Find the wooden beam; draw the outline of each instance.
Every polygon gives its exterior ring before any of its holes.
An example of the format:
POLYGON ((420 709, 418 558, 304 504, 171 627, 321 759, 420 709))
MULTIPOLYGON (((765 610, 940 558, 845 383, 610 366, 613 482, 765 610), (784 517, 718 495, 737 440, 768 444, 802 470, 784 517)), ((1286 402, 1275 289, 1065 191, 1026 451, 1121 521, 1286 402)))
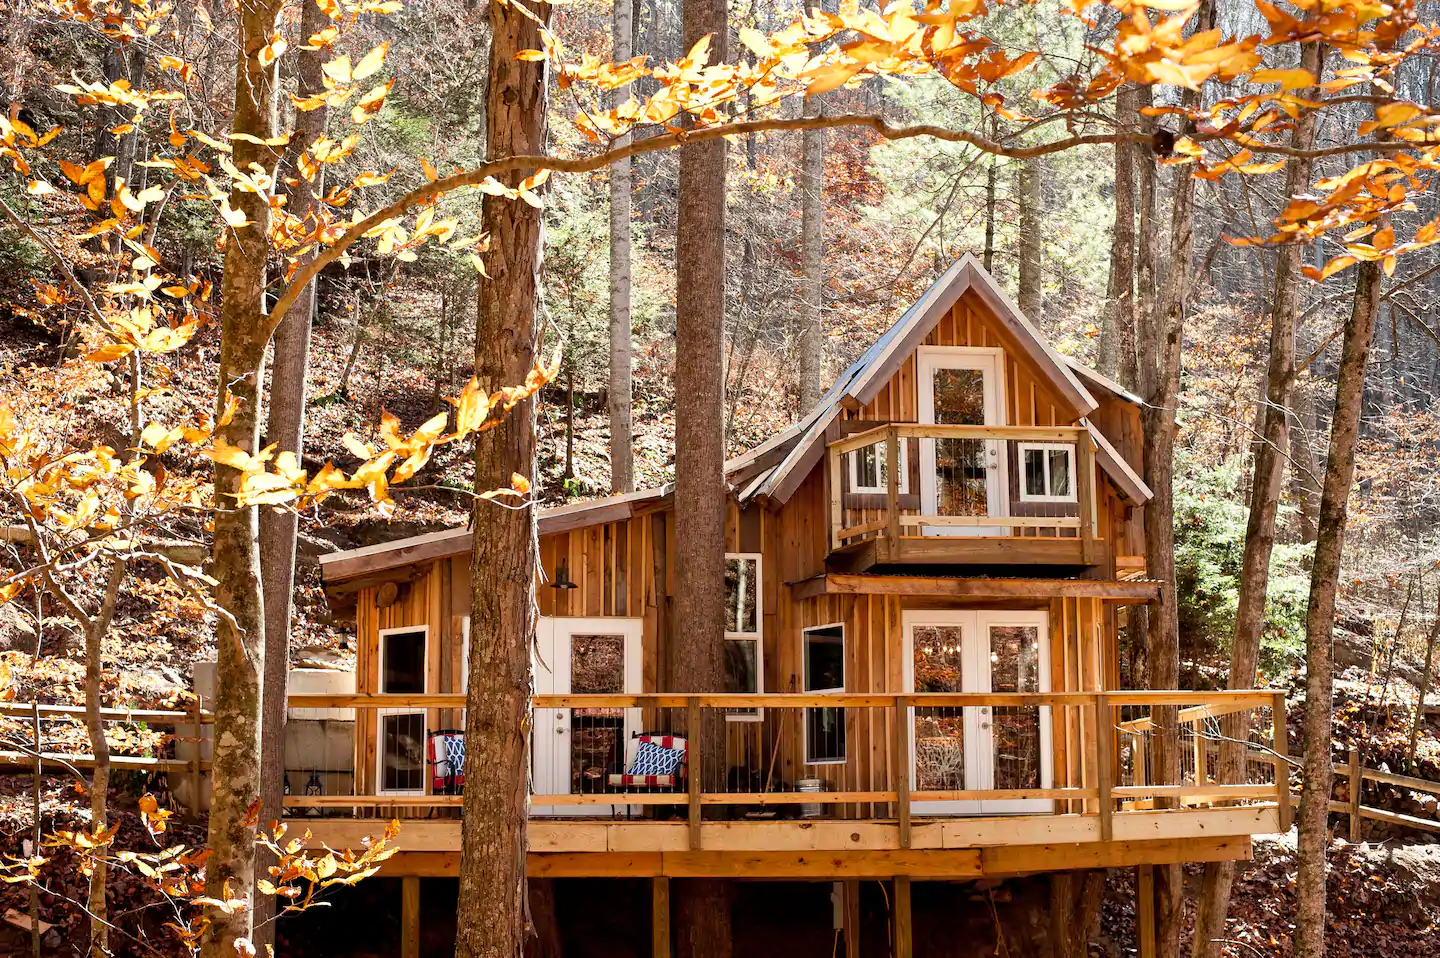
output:
POLYGON ((1363 781, 1362 777, 1363 767, 1360 763, 1358 749, 1352 746, 1348 752, 1349 799, 1349 843, 1354 844, 1360 843, 1362 834, 1361 797, 1363 781))
POLYGON ((842 917, 843 934, 846 958, 860 958, 860 885, 858 880, 849 879, 842 882, 842 896, 843 900, 842 917))
POLYGON ((1292 824, 1289 779, 1289 763, 1285 759, 1289 756, 1286 694, 1283 690, 1274 693, 1272 709, 1273 739, 1272 745, 1275 755, 1274 766, 1280 829, 1282 833, 1288 833, 1292 824))
POLYGON ((1115 734, 1114 717, 1107 695, 1102 694, 1097 697, 1095 705, 1098 782, 1098 798, 1100 822, 1100 837, 1102 842, 1113 841, 1113 819, 1114 805, 1112 794, 1115 771, 1113 748, 1115 734))
POLYGON ((671 948, 671 923, 669 877, 658 876, 651 879, 652 893, 652 958, 670 958, 671 948))
POLYGON ((790 584, 792 597, 798 601, 824 595, 885 595, 998 599, 1098 598, 1127 603, 1142 603, 1158 600, 1159 584, 1140 580, 1117 580, 997 578, 873 575, 854 573, 829 573, 790 584))
POLYGON ((1139 958, 1156 958, 1157 950, 1155 911, 1156 904, 1154 882, 1154 866, 1150 864, 1137 865, 1136 876, 1137 898, 1136 906, 1137 918, 1137 938, 1139 958))
POLYGON ((687 812, 691 850, 698 850, 701 846, 701 832, 702 816, 701 793, 704 767, 701 747, 702 733, 700 701, 699 696, 690 696, 687 701, 687 732, 688 803, 687 812))
POLYGON ((900 875, 895 877, 893 884, 894 942, 894 958, 913 958, 913 938, 911 896, 911 881, 909 876, 900 875))
POLYGON ((421 879, 417 876, 405 876, 402 880, 401 958, 420 958, 420 885, 421 879))
POLYGON ((910 738, 911 724, 908 696, 900 695, 895 698, 894 720, 895 726, 894 755, 894 778, 897 788, 897 813, 900 847, 904 849, 910 848, 912 844, 911 802, 910 789, 910 738))

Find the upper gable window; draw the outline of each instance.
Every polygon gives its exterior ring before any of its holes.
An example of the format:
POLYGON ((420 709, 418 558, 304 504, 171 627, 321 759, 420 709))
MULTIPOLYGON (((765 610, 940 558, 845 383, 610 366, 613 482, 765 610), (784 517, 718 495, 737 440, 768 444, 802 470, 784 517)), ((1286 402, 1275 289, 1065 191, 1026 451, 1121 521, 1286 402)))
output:
POLYGON ((1077 502, 1077 487, 1073 446, 1059 443, 1018 443, 1018 453, 1021 476, 1020 501, 1045 502, 1077 502))
MULTIPOLYGON (((886 442, 882 441, 858 449, 848 455, 850 487, 853 493, 874 494, 888 494, 888 455, 886 442)), ((898 493, 908 494, 908 443, 902 441, 898 444, 900 472, 898 479, 898 493)))

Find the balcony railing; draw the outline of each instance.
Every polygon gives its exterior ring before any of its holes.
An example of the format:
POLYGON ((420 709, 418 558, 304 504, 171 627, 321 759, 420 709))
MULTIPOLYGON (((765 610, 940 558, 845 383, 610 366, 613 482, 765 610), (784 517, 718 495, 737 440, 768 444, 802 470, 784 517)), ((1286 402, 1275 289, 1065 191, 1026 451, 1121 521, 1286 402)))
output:
POLYGON ((1101 561, 1095 492, 1095 447, 1087 429, 1080 427, 1008 427, 892 423, 857 433, 828 444, 830 552, 864 553, 861 565, 954 561, 1092 564, 1101 561))
MULTIPOLYGON (((721 818, 734 822, 825 818, 898 824, 901 848, 910 848, 911 821, 958 815, 1078 816, 1093 824, 1093 838, 1104 841, 1140 833, 1120 826, 1161 807, 1184 810, 1264 804, 1279 808, 1276 824, 1289 827, 1289 779, 1269 757, 1285 744, 1284 693, 1254 690, 1217 692, 1133 691, 1020 694, 993 693, 693 695, 537 695, 532 728, 532 816, 602 817, 636 823, 689 823, 692 848, 698 848, 701 823, 721 818), (642 740, 681 748, 684 765, 662 779, 629 778, 642 740), (1216 782, 1215 750, 1239 730, 1250 756, 1239 782, 1216 782), (1180 754, 1178 775, 1160 774, 1149 756, 1157 738, 1168 743, 1155 754, 1180 754)), ((454 818, 464 800, 460 794, 436 794, 423 729, 462 725, 463 695, 292 695, 291 708, 354 709, 361 729, 356 744, 357 794, 290 795, 285 802, 295 815, 454 818), (377 718, 399 710, 427 716, 408 731, 391 727, 376 741, 377 718), (412 793, 387 795, 376 777, 388 775, 412 793)))

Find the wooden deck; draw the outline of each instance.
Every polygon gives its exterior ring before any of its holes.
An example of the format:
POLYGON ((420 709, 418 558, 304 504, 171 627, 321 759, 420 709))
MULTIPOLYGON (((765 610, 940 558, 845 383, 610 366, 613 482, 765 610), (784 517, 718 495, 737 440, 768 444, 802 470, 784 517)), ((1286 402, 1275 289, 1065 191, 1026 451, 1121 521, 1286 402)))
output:
MULTIPOLYGON (((707 822, 700 827, 700 848, 692 848, 686 823, 532 820, 529 825, 529 872, 536 877, 610 877, 889 878, 898 875, 930 879, 996 877, 1069 869, 1245 859, 1251 856, 1251 836, 1279 831, 1280 808, 1273 804, 1236 808, 1125 812, 1117 815, 1113 839, 1101 842, 1096 820, 1078 815, 961 819, 912 823, 911 848, 901 848, 897 821, 707 822)), ((384 869, 392 875, 446 876, 459 872, 460 821, 421 821, 402 822, 397 854, 384 869)), ((360 847, 365 837, 379 835, 387 823, 376 819, 331 819, 306 822, 313 846, 360 847)))
MULTIPOLYGON (((551 711, 578 729, 584 716, 602 715, 614 737, 624 715, 645 727, 701 729, 689 744, 688 767, 704 769, 668 789, 612 789, 605 774, 572 781, 585 784, 569 794, 533 794, 529 842, 531 873, 556 876, 876 877, 958 878, 1078 868, 1246 858, 1253 835, 1287 830, 1290 822, 1290 788, 1266 750, 1284 734, 1283 692, 1256 690, 1216 692, 1144 691, 1032 693, 685 695, 668 694, 536 696, 537 729, 551 711), (1076 741, 1084 771, 1080 778, 1031 781, 1031 787, 963 789, 920 780, 917 768, 893 763, 862 783, 833 772, 820 791, 800 791, 793 782, 736 775, 750 761, 773 767, 804 733, 807 711, 839 708, 854 728, 881 730, 895 739, 894 755, 911 755, 909 737, 922 710, 958 718, 969 710, 1045 710, 1057 718, 1070 711, 1089 732, 1076 741), (1221 732, 1217 719, 1248 713, 1254 749, 1247 779, 1239 784, 1216 784, 1212 772, 1221 732), (1146 773, 1147 735, 1176 734, 1185 763, 1180 781, 1151 782, 1146 773), (762 709, 761 721, 721 721, 744 709, 762 709), (994 814, 1020 802, 1020 814, 994 814)), ((294 829, 309 828, 312 843, 355 848, 393 817, 401 818, 400 851, 386 871, 409 875, 453 874, 461 847, 460 796, 427 794, 288 796, 294 829)), ((292 695, 292 706, 307 708, 460 708, 462 695, 292 695)), ((375 746, 356 743, 371 757, 375 746)))

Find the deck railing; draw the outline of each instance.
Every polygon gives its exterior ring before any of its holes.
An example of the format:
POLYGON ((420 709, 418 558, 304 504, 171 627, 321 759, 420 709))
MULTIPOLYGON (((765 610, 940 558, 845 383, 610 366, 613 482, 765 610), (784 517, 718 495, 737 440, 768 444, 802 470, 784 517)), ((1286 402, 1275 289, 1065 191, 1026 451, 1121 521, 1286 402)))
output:
POLYGON ((1098 561, 1095 485, 1095 445, 1086 427, 1013 427, 891 423, 856 433, 828 444, 830 548, 835 552, 873 540, 884 540, 892 551, 903 541, 962 531, 981 539, 1063 539, 1082 563, 1098 561))
MULTIPOLYGON (((720 816, 748 822, 795 816, 897 822, 906 848, 911 820, 949 814, 1078 814, 1097 818, 1101 840, 1111 839, 1117 817, 1160 805, 1184 807, 1270 803, 1280 806, 1280 822, 1288 828, 1289 782, 1274 762, 1253 761, 1244 782, 1215 783, 1208 758, 1192 760, 1166 779, 1146 759, 1153 738, 1172 734, 1189 755, 1206 755, 1225 735, 1217 717, 1243 715, 1254 732, 1248 745, 1264 754, 1284 743, 1284 694, 1267 690, 1213 692, 1129 691, 1031 694, 991 693, 692 695, 672 694, 535 696, 533 729, 532 813, 688 822, 697 842, 701 822, 720 816), (685 766, 669 780, 623 779, 641 738, 684 737, 685 766), (966 765, 978 761, 990 769, 989 788, 967 787, 966 765)), ((355 777, 367 794, 289 796, 285 804, 301 814, 457 815, 462 796, 434 794, 423 740, 378 742, 361 734, 355 748, 374 768, 355 777), (374 784, 387 755, 421 769, 424 794, 386 794, 374 784)), ((420 710, 462 724, 463 695, 295 695, 291 707, 355 710, 363 728, 377 727, 365 714, 397 709, 420 710)))

